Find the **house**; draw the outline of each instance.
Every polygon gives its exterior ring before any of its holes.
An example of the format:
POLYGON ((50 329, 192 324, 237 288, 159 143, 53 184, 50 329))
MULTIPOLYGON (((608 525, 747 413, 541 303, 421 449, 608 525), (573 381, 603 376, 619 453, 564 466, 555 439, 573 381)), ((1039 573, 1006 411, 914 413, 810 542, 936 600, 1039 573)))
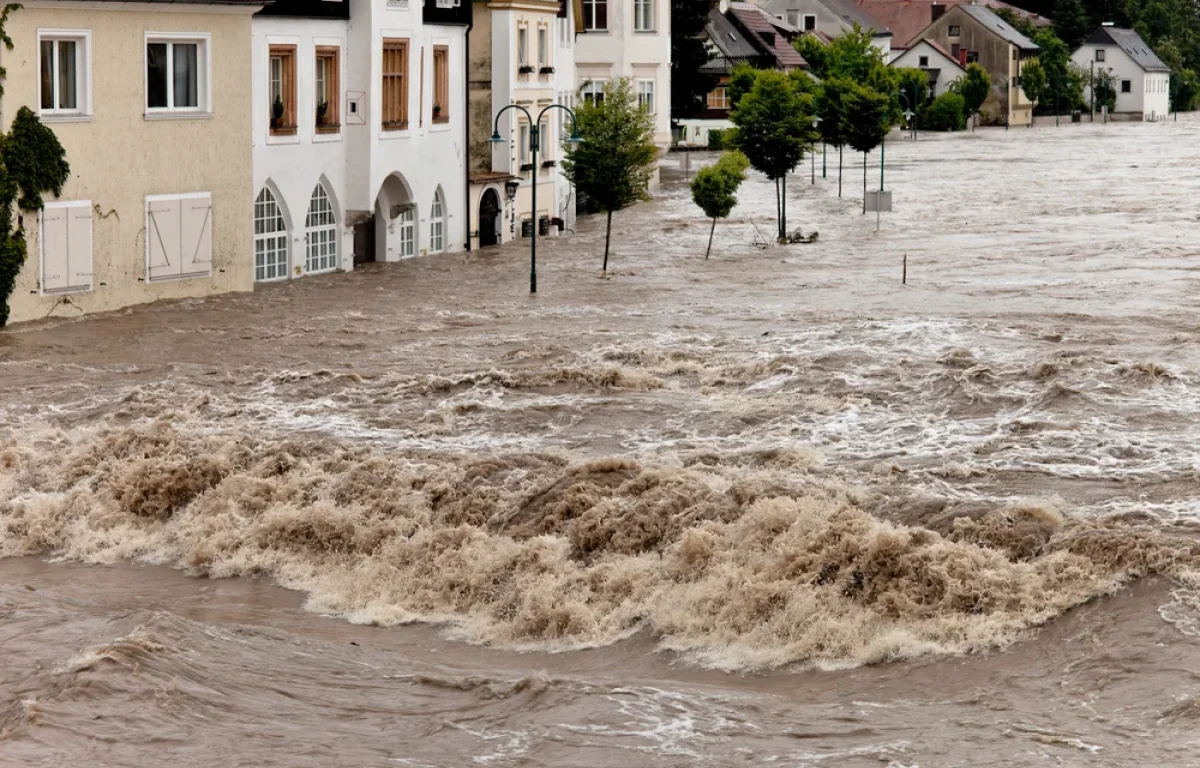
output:
POLYGON ((935 40, 928 39, 919 41, 910 48, 899 51, 897 56, 891 61, 891 66, 898 68, 913 68, 920 69, 928 74, 930 83, 930 92, 934 98, 948 92, 952 83, 965 73, 963 65, 935 40))
POLYGON ((831 38, 835 38, 858 27, 872 34, 873 42, 886 63, 890 58, 893 35, 889 29, 858 8, 853 0, 755 0, 763 9, 780 20, 805 32, 815 32, 831 38))
POLYGON ((216 2, 145 0, 132 13, 121 3, 90 0, 68 3, 27 0, 10 14, 6 28, 14 47, 2 57, 7 71, 0 121, 8 127, 21 106, 31 107, 56 134, 66 151, 72 172, 58 199, 49 199, 35 221, 23 215, 29 251, 10 300, 11 322, 108 310, 146 302, 251 290, 253 278, 248 245, 252 239, 251 18, 262 2, 238 0, 216 2))
POLYGON ((671 79, 670 0, 582 0, 582 33, 577 37, 575 53, 577 82, 584 100, 593 99, 603 92, 605 82, 621 77, 630 78, 641 102, 655 114, 656 133, 655 140, 662 151, 668 150, 671 142, 670 97, 671 79))
POLYGON ((571 135, 574 126, 568 109, 573 105, 575 78, 574 45, 581 4, 576 0, 475 0, 475 27, 470 48, 472 121, 469 135, 471 236, 475 246, 485 247, 531 235, 533 226, 539 227, 539 234, 552 234, 574 222, 574 192, 558 166, 563 140, 571 135), (536 159, 537 198, 534 210, 535 159, 530 149, 534 123, 543 115, 537 134, 538 153, 536 159), (504 141, 491 142, 494 130, 504 141))
POLYGON ((743 62, 759 69, 775 69, 783 71, 809 68, 791 42, 802 33, 798 29, 781 21, 755 5, 744 3, 730 3, 726 0, 710 12, 704 35, 704 41, 710 57, 702 71, 720 78, 718 84, 707 96, 705 110, 695 117, 679 121, 683 143, 694 146, 708 146, 710 130, 726 130, 732 126, 729 120, 730 105, 727 87, 733 68, 743 62))
POLYGON ((998 0, 855 0, 857 7, 876 22, 892 32, 893 57, 909 47, 923 30, 953 6, 968 3, 979 5, 995 10, 1008 10, 1036 27, 1052 27, 1052 20, 998 0))
POLYGON ((277 0, 253 17, 254 273, 258 282, 352 268, 355 262, 390 261, 457 250, 467 246, 466 110, 466 37, 472 8, 427 0, 277 0))
MULTIPOLYGON (((1106 25, 1096 29, 1072 55, 1073 63, 1089 73, 1105 71, 1112 76, 1117 96, 1114 115, 1126 119, 1152 121, 1165 119, 1170 111, 1170 70, 1135 31, 1106 25)), ((1085 100, 1091 101, 1091 84, 1085 90, 1085 100)))
POLYGON ((981 108, 981 116, 985 122, 1006 125, 1028 125, 1032 123, 1033 106, 1020 87, 1020 77, 1023 64, 1038 53, 1038 46, 986 7, 979 5, 960 4, 949 9, 918 34, 914 41, 930 40, 946 50, 964 66, 977 62, 988 72, 993 89, 981 108))

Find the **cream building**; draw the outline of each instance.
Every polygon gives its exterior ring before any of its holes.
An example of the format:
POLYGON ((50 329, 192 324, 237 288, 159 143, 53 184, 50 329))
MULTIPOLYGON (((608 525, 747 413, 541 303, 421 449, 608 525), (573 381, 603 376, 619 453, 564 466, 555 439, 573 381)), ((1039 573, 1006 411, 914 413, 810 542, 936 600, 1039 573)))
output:
POLYGON ((580 0, 477 0, 474 4, 474 26, 470 49, 470 92, 472 120, 470 134, 472 246, 485 247, 531 235, 531 228, 537 226, 540 235, 553 235, 574 223, 573 191, 559 169, 563 138, 571 134, 571 119, 566 111, 550 105, 572 106, 575 73, 574 50, 580 0), (530 148, 533 122, 519 109, 509 109, 499 117, 498 128, 502 143, 491 142, 497 116, 511 104, 519 105, 535 120, 543 114, 536 157, 537 203, 535 212, 533 202, 535 160, 530 148))
POLYGON ((30 106, 53 129, 66 151, 72 172, 60 196, 35 217, 22 215, 30 250, 10 301, 10 322, 103 311, 146 302, 251 290, 253 283, 249 245, 252 235, 251 70, 251 15, 263 5, 246 0, 129 2, 26 0, 9 18, 6 29, 14 44, 11 51, 0 49, 0 65, 7 67, 6 91, 0 103, 0 125, 9 126, 20 106, 30 106))

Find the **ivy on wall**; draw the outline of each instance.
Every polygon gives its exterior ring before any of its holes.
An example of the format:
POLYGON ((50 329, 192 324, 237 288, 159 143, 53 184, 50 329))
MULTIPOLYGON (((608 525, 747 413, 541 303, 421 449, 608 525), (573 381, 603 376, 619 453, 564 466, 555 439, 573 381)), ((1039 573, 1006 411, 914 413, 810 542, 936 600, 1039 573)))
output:
MULTIPOLYGON (((8 134, 0 133, 0 328, 6 324, 9 316, 9 299, 15 287, 16 279, 26 258, 27 248, 23 227, 16 215, 17 210, 36 211, 43 207, 42 193, 50 192, 58 197, 70 171, 64 150, 54 133, 38 119, 37 115, 27 107, 21 107, 8 134)), ((9 15, 21 7, 16 4, 6 4, 0 14, 0 43, 11 51, 14 44, 4 29, 9 15)), ((0 66, 0 97, 3 97, 3 80, 7 72, 0 66)))

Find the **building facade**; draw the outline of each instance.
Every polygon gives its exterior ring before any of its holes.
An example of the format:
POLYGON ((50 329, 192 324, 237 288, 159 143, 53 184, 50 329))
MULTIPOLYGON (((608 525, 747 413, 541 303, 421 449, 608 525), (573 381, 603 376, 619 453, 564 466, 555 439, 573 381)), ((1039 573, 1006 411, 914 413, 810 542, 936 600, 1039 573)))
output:
POLYGON ((965 70, 958 60, 934 40, 921 40, 909 48, 897 51, 898 55, 893 58, 891 66, 898 68, 912 68, 921 69, 930 77, 930 92, 934 98, 950 91, 950 86, 964 74, 965 70))
POLYGON ((756 0, 761 7, 776 18, 804 32, 819 33, 830 38, 835 38, 857 27, 872 34, 872 41, 885 64, 891 57, 892 35, 889 29, 858 8, 853 0, 756 0))
POLYGON ((583 99, 594 99, 608 81, 619 78, 629 78, 640 102, 650 108, 656 119, 656 142, 664 152, 671 144, 670 94, 671 84, 670 0, 581 0, 582 32, 576 42, 576 80, 583 99))
POLYGON ((253 256, 255 280, 269 281, 350 268, 357 262, 392 261, 459 250, 467 246, 466 113, 466 42, 472 7, 427 0, 278 0, 255 16, 253 54, 254 219, 253 256))
POLYGON ((532 235, 533 226, 543 235, 555 235, 574 224, 573 191, 560 169, 563 140, 573 132, 569 113, 555 105, 570 107, 574 104, 575 48, 579 3, 562 0, 476 0, 475 27, 470 46, 472 123, 470 128, 471 236, 474 247, 485 247, 532 235), (539 117, 536 159, 532 150, 533 128, 539 117), (493 143, 494 132, 503 139, 493 143), (536 208, 533 199, 536 174, 536 208))
POLYGON ((260 2, 76 2, 68 9, 50 0, 27 0, 9 16, 6 30, 14 44, 0 62, 8 69, 0 112, 0 123, 9 125, 20 106, 29 106, 58 135, 72 169, 63 191, 35 219, 22 215, 30 251, 10 299, 11 321, 103 311, 156 300, 204 296, 252 289, 253 278, 247 245, 252 238, 251 59, 251 19, 260 2))
MULTIPOLYGON (((1154 121, 1166 119, 1171 108, 1170 87, 1171 70, 1150 48, 1134 30, 1103 26, 1094 32, 1072 56, 1073 63, 1089 74, 1089 80, 1096 73, 1105 72, 1112 78, 1116 96, 1114 115, 1125 119, 1154 121)), ((1092 88, 1090 83, 1085 89, 1085 101, 1091 104, 1092 88)))
POLYGON ((978 63, 988 72, 993 89, 979 111, 984 122, 999 125, 1030 125, 1033 118, 1033 105, 1019 85, 1024 62, 1037 56, 1038 46, 986 7, 974 5, 957 5, 942 14, 912 42, 929 39, 956 58, 964 68, 971 63, 978 63))

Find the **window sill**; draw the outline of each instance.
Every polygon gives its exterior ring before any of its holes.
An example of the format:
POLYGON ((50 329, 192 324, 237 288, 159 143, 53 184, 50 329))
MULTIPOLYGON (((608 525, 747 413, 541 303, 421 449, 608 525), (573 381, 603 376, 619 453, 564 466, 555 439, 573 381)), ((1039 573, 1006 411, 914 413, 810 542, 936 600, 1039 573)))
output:
POLYGON ((447 116, 436 116, 432 118, 432 124, 448 124, 451 119, 447 116))
POLYGON ((168 121, 191 120, 208 120, 213 118, 212 112, 185 112, 155 111, 144 113, 144 120, 149 121, 168 121))
POLYGON ((271 133, 267 138, 266 144, 269 146, 285 145, 300 144, 300 137, 296 134, 277 134, 271 133))
POLYGON ((93 116, 89 114, 84 114, 78 113, 74 114, 54 113, 39 113, 39 119, 44 123, 79 123, 92 121, 93 116))
POLYGON ((634 30, 634 35, 658 35, 658 30, 634 30))
POLYGON ((341 130, 341 124, 331 124, 327 125, 318 125, 315 129, 316 134, 321 135, 340 134, 341 130))
POLYGON ((285 127, 271 128, 269 132, 271 137, 287 137, 296 136, 298 132, 298 126, 283 126, 285 127))
POLYGON ((42 289, 40 293, 40 297, 57 297, 67 295, 86 294, 94 291, 94 286, 78 286, 58 289, 42 289))
POLYGON ((405 132, 408 130, 409 126, 408 122, 398 122, 394 123, 384 122, 382 125, 382 129, 384 133, 392 133, 405 132))
POLYGON ((318 133, 312 138, 313 143, 328 143, 339 142, 343 140, 342 134, 340 132, 336 133, 318 133))
POLYGON ((610 34, 610 30, 606 28, 604 29, 588 29, 584 28, 584 34, 605 35, 610 34))

